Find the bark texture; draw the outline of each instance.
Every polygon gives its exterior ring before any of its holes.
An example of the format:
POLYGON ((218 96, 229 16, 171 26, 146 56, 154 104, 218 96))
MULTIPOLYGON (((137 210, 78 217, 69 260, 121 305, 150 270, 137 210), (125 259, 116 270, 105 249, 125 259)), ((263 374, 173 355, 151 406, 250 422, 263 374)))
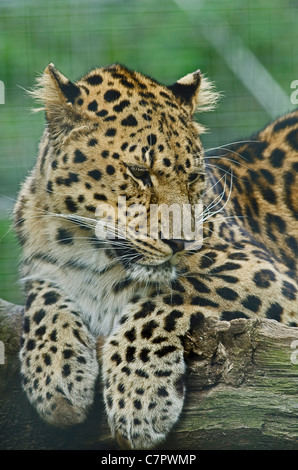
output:
MULTIPOLYGON (((186 360, 188 365, 187 384, 187 397, 181 419, 167 440, 160 448, 165 450, 242 449, 298 449, 298 328, 290 328, 271 320, 234 320, 230 322, 222 322, 209 319, 200 328, 185 337, 186 360)), ((94 405, 85 423, 66 430, 57 429, 43 422, 29 403, 21 388, 18 354, 24 308, 0 300, 0 449, 82 449, 115 450, 119 448, 116 442, 111 438, 105 417, 100 390, 100 382, 94 405)), ((98 344, 100 349, 103 339, 99 337, 98 344)))

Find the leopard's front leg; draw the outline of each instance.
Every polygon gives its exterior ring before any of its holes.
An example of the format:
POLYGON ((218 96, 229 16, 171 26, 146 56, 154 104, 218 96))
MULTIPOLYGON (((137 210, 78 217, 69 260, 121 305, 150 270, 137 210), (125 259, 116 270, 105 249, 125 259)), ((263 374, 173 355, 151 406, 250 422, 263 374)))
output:
POLYGON ((95 340, 83 323, 72 301, 65 298, 58 288, 48 283, 35 281, 31 285, 26 304, 20 357, 23 380, 23 387, 30 401, 34 405, 41 417, 53 425, 64 426, 80 423, 85 419, 88 409, 93 401, 95 380, 98 374, 98 365, 95 347, 95 340))
POLYGON ((162 296, 155 300, 147 300, 131 306, 127 312, 122 323, 118 329, 107 341, 103 350, 103 362, 104 394, 109 423, 113 434, 118 440, 120 445, 138 449, 152 448, 162 442, 177 421, 182 410, 184 398, 184 384, 183 380, 185 372, 184 353, 181 338, 189 328, 194 306, 180 308, 171 304, 171 296, 162 296))

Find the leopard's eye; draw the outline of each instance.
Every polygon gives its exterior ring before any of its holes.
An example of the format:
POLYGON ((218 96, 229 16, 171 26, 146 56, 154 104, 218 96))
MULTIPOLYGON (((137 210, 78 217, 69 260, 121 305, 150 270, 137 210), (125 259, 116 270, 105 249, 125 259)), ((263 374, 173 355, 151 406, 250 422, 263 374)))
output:
POLYGON ((204 177, 204 174, 202 173, 191 173, 188 177, 188 181, 189 185, 193 184, 194 183, 200 179, 203 181, 204 177))
POLYGON ((128 166, 128 169, 132 176, 137 179, 142 181, 145 184, 143 185, 152 186, 152 184, 149 172, 147 168, 146 167, 136 166, 128 166))
POLYGON ((147 175, 149 176, 149 172, 147 168, 135 166, 130 166, 128 167, 133 176, 137 177, 135 178, 140 178, 140 179, 147 175))

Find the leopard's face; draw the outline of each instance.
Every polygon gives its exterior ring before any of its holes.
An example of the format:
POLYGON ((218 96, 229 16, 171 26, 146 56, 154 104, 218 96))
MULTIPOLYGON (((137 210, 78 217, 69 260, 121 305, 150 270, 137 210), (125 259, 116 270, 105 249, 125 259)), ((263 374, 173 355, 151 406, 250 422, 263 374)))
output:
POLYGON ((45 184, 53 202, 51 210, 77 218, 96 221, 96 236, 121 262, 132 278, 137 279, 150 277, 151 281, 175 277, 176 267, 185 252, 188 242, 193 241, 191 228, 186 235, 185 222, 188 228, 195 226, 195 206, 200 203, 205 186, 205 176, 202 147, 199 138, 200 127, 192 119, 202 80, 199 73, 191 74, 171 87, 162 86, 149 78, 118 65, 93 71, 74 84, 70 82, 51 65, 47 68, 45 76, 60 94, 59 100, 60 108, 45 100, 51 148, 51 163, 47 168, 45 184), (182 228, 177 237, 177 215, 182 228), (163 220, 161 208, 169 208, 163 220))

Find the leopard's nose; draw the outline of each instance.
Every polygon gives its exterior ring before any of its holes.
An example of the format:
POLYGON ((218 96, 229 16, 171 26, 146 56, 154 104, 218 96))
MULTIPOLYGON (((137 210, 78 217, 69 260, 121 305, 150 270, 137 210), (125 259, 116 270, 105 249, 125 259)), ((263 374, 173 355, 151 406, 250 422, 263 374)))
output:
POLYGON ((181 239, 162 239, 163 242, 169 245, 173 252, 173 254, 183 251, 185 248, 185 241, 181 239))

